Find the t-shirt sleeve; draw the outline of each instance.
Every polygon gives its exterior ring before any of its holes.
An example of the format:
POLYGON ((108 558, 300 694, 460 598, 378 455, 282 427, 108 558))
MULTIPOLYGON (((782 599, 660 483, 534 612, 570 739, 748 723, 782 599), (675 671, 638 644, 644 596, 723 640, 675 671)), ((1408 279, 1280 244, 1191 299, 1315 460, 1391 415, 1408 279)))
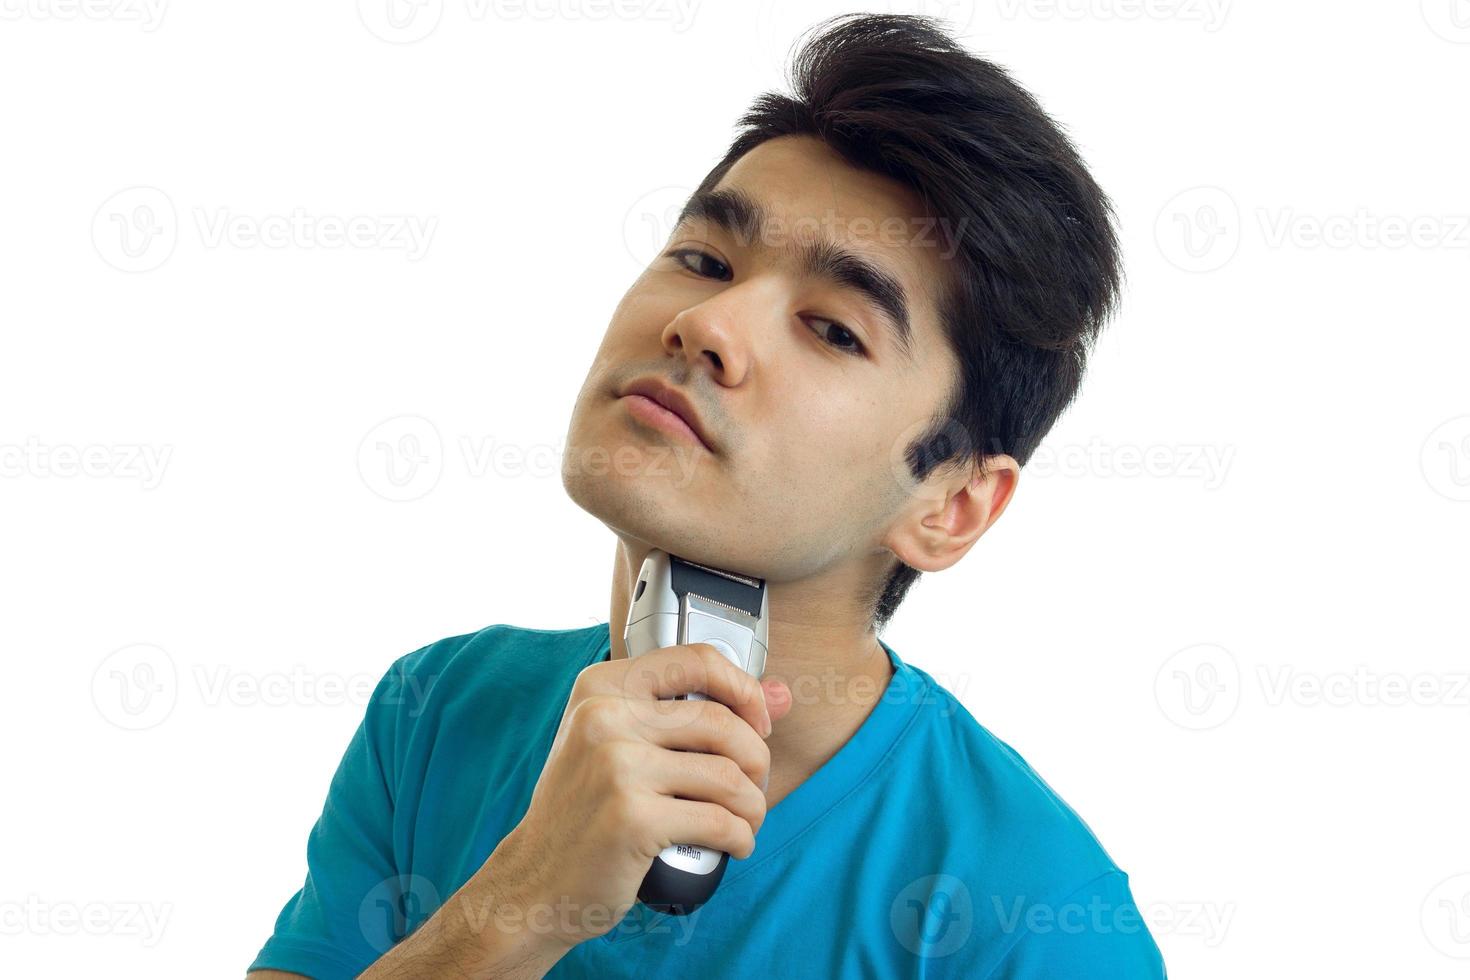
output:
POLYGON ((1020 938, 987 980, 1165 980, 1167 975, 1162 957, 1133 900, 1125 871, 1112 871, 1093 880, 1054 905, 1044 903, 1029 909, 1020 938))
POLYGON ((377 684, 331 781, 324 806, 307 839, 307 873, 303 886, 286 903, 275 922, 274 931, 247 970, 274 969, 298 973, 320 980, 355 977, 384 954, 400 936, 408 880, 398 876, 392 843, 394 799, 394 750, 399 705, 402 701, 404 661, 400 658, 377 684))

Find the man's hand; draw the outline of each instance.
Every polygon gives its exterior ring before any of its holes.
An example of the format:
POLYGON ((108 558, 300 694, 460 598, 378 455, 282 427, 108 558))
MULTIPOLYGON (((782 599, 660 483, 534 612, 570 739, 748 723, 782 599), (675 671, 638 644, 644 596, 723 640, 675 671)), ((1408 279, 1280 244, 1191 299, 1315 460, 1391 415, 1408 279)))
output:
POLYGON ((483 929, 522 936, 522 948, 566 951, 615 927, 636 901, 638 888, 659 852, 677 842, 713 847, 743 859, 755 851, 755 834, 765 819, 770 753, 764 741, 772 722, 788 713, 792 698, 779 681, 758 682, 705 643, 666 647, 641 656, 591 664, 578 675, 526 814, 466 886, 485 876, 498 906, 477 918, 483 929), (699 690, 712 700, 665 700, 699 690))

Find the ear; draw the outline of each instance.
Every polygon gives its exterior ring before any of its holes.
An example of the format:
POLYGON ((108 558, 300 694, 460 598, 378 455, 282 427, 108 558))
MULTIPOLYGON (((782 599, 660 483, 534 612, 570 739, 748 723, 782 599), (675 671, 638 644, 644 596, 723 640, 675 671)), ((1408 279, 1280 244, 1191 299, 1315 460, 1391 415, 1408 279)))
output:
POLYGON ((1015 492, 1020 477, 1020 464, 1010 455, 998 454, 985 457, 985 473, 976 465, 958 473, 941 467, 913 493, 911 504, 889 529, 882 543, 905 563, 923 572, 935 572, 948 568, 960 560, 980 537, 1001 515, 1015 492))

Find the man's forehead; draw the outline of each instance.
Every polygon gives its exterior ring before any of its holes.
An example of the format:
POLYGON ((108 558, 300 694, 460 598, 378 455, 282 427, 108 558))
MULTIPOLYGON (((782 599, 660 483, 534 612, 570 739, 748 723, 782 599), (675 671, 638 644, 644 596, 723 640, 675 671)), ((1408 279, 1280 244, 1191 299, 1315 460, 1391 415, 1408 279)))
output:
POLYGON ((803 134, 773 138, 760 143, 740 157, 714 188, 724 200, 718 201, 722 214, 711 215, 746 246, 767 244, 779 250, 794 243, 825 241, 850 248, 879 263, 895 278, 902 280, 914 301, 936 306, 944 283, 950 282, 952 249, 947 240, 948 223, 927 215, 919 194, 894 179, 850 165, 821 139, 803 134))
POLYGON ((725 174, 720 186, 737 186, 767 200, 774 208, 837 209, 849 216, 911 219, 925 210, 918 193, 898 180, 849 163, 835 150, 816 136, 801 134, 766 139, 742 155, 725 174))

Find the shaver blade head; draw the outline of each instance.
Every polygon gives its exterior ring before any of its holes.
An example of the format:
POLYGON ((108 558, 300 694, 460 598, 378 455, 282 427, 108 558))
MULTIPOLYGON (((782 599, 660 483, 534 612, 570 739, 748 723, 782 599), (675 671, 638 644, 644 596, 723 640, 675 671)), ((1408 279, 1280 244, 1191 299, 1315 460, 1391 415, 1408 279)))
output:
POLYGON ((630 658, 666 646, 699 642, 708 642, 740 667, 758 678, 763 674, 768 647, 768 598, 765 580, 700 564, 655 549, 644 560, 637 580, 624 638, 630 658))

